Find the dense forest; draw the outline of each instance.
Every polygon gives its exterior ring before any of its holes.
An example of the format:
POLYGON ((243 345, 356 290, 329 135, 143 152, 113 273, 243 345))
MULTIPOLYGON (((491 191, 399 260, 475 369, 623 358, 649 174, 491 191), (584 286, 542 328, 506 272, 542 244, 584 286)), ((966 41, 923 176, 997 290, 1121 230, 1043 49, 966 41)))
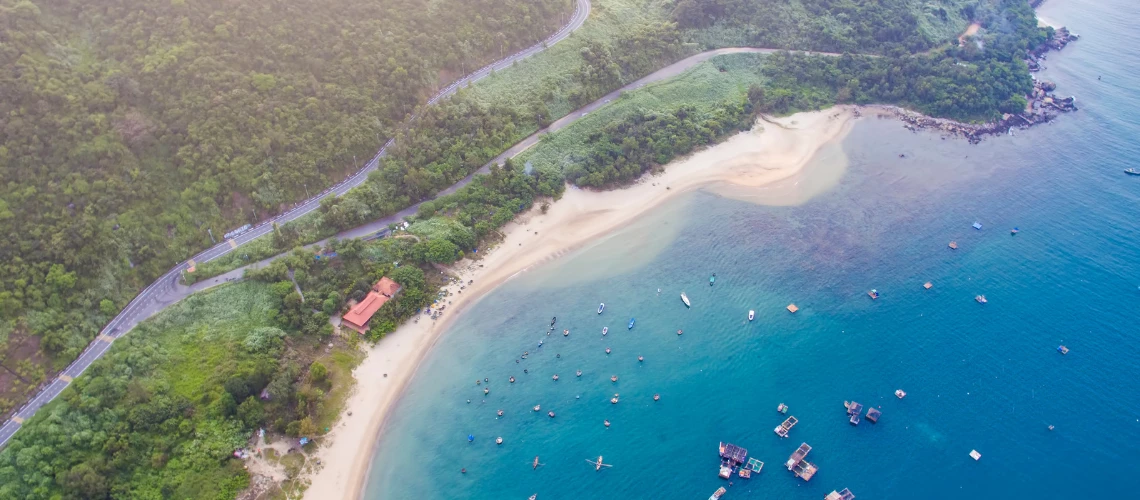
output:
MULTIPOLYGON (((551 34, 573 10, 573 1, 439 0, 425 4, 403 0, 315 2, 311 0, 233 3, 216 0, 170 2, 42 0, 0 0, 0 230, 10 235, 0 243, 0 349, 10 335, 41 335, 43 350, 59 364, 70 360, 138 289, 175 262, 205 247, 232 227, 260 219, 318 191, 356 169, 428 95, 454 77, 551 34)), ((498 123, 483 123, 488 134, 497 134, 498 123)))
POLYGON ((367 242, 360 240, 331 241, 320 260, 315 253, 299 249, 265 268, 247 273, 249 281, 193 296, 167 310, 125 338, 25 426, 0 454, 0 498, 232 498, 249 484, 248 474, 232 456, 258 428, 286 438, 320 437, 337 416, 351 380, 351 368, 360 355, 352 346, 358 336, 350 331, 348 346, 325 353, 333 329, 328 320, 354 300, 359 300, 382 275, 400 282, 403 290, 373 316, 368 338, 377 340, 433 301, 440 283, 430 281, 423 268, 453 262, 495 236, 496 230, 544 196, 559 196, 564 183, 539 173, 520 171, 509 162, 454 193, 422 206, 404 236, 367 242))
MULTIPOLYGON (((802 0, 795 2, 775 0, 677 0, 672 16, 683 29, 696 30, 729 31, 736 42, 748 46, 834 52, 886 53, 902 51, 916 53, 947 40, 934 40, 920 30, 919 20, 912 8, 913 0, 802 0)), ((949 20, 949 13, 942 7, 940 14, 943 20, 949 20)))
POLYGON ((769 80, 763 110, 781 114, 824 107, 836 103, 887 103, 901 105, 933 116, 967 120, 987 120, 998 118, 1001 113, 1016 113, 1024 110, 1026 103, 1024 96, 1032 90, 1032 80, 1023 59, 1028 49, 1038 46, 1053 34, 1051 28, 1039 28, 1033 11, 1024 0, 1001 0, 977 6, 971 14, 985 25, 997 28, 985 37, 929 53, 894 57, 873 57, 845 55, 838 57, 810 57, 800 54, 786 53, 774 55, 762 70, 769 80))

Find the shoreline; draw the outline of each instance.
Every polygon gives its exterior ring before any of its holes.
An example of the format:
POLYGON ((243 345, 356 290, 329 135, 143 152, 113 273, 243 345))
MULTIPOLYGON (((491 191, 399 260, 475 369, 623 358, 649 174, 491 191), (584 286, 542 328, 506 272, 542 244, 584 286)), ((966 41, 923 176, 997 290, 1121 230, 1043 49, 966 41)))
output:
POLYGON ((536 207, 522 214, 502 229, 504 239, 478 261, 463 261, 452 269, 462 282, 475 281, 460 291, 455 284, 444 288, 453 293, 443 320, 406 323, 367 351, 366 359, 352 372, 357 383, 339 420, 325 437, 330 442, 314 454, 322 465, 308 477, 305 498, 362 498, 373 461, 392 412, 427 355, 456 318, 497 287, 523 273, 577 249, 674 198, 714 184, 725 183, 744 189, 760 189, 800 173, 824 146, 843 140, 859 113, 855 106, 838 106, 824 110, 797 114, 782 118, 758 120, 752 130, 738 133, 725 141, 670 163, 662 173, 646 175, 630 186, 608 191, 589 191, 572 187, 544 214, 536 207))

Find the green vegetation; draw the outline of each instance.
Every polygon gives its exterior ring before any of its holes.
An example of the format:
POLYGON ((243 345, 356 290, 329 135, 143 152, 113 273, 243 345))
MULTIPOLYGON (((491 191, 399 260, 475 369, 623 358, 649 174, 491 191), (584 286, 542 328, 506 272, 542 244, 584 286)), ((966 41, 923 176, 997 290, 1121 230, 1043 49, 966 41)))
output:
POLYGON ((38 412, 0 453, 0 498, 233 498, 249 481, 240 461, 231 458, 235 449, 244 447, 252 432, 262 427, 291 436, 319 436, 337 414, 353 382, 350 369, 363 357, 355 349, 338 347, 326 352, 327 338, 300 333, 285 320, 287 309, 275 287, 252 282, 226 286, 190 297, 137 327, 133 333, 117 341, 110 351, 56 399, 38 412), (264 388, 269 400, 258 398, 264 388))
POLYGON ((731 54, 719 56, 698 65, 676 77, 625 93, 621 98, 581 119, 572 126, 546 137, 538 144, 520 154, 515 160, 517 164, 530 163, 537 169, 552 175, 563 176, 580 185, 597 187, 631 181, 637 175, 617 175, 616 171, 610 173, 611 177, 593 181, 584 179, 582 174, 587 170, 593 171, 605 164, 607 172, 615 163, 629 163, 628 153, 643 152, 659 147, 663 149, 649 159, 635 161, 639 166, 636 174, 667 162, 677 155, 686 153, 694 147, 751 125, 751 106, 746 103, 749 87, 764 81, 760 71, 764 56, 757 54, 731 54), (669 130, 670 135, 682 135, 652 144, 637 139, 633 130, 648 131, 643 125, 652 125, 659 130, 684 121, 685 126, 669 130), (623 147, 626 138, 639 142, 638 146, 623 147))
POLYGON ((58 367, 74 358, 104 323, 142 287, 175 262, 210 244, 209 229, 217 239, 229 228, 260 219, 322 189, 357 168, 428 95, 455 76, 548 36, 573 8, 573 1, 437 0, 428 3, 387 0, 377 2, 293 0, 270 3, 235 3, 218 0, 141 2, 137 0, 83 2, 72 0, 0 0, 0 117, 0 229, 9 236, 0 243, 0 330, 42 335, 42 346, 58 367))
POLYGON ((895 58, 876 58, 846 55, 836 58, 810 57, 794 54, 782 54, 771 57, 763 72, 770 80, 764 110, 776 113, 789 113, 801 110, 816 109, 836 103, 884 103, 897 104, 934 116, 968 121, 997 119, 1001 113, 1021 112, 1027 103, 1024 96, 1032 90, 1032 81, 1023 59, 1028 49, 1039 45, 1053 35, 1050 28, 1038 28, 1034 12, 1024 0, 994 0, 973 8, 973 15, 986 26, 1001 26, 1003 30, 991 30, 976 43, 970 41, 961 47, 954 45, 934 52, 895 58))

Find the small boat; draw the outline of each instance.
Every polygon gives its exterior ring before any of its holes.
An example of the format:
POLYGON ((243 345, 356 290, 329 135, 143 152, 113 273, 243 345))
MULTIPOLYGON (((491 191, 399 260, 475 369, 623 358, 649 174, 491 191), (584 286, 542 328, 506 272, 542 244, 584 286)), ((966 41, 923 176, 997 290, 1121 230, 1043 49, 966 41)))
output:
POLYGON ((579 377, 581 377, 582 373, 581 369, 576 371, 576 376, 579 377))
POLYGON ((708 500, 718 500, 726 493, 726 489, 723 487, 719 487, 709 498, 708 500))
POLYGON ((1140 171, 1138 171, 1134 168, 1128 168, 1130 169, 1125 169, 1124 172, 1129 175, 1133 175, 1140 176, 1140 171))
POLYGON ((635 318, 631 318, 628 324, 628 329, 630 329, 630 330, 634 327, 635 323, 635 318))
POLYGON ((530 500, 536 500, 537 498, 537 494, 533 494, 527 499, 530 500))
POLYGON ((710 286, 713 286, 715 282, 716 276, 716 274, 714 273, 710 276, 709 281, 710 286))
POLYGON ((611 381, 616 383, 618 380, 618 376, 616 375, 612 375, 610 379, 611 381))
POLYGON ((554 418, 555 416, 555 412, 549 410, 548 415, 550 418, 554 418))
POLYGON ((606 354, 610 354, 611 352, 611 350, 608 346, 605 350, 606 354))
POLYGON ((637 359, 638 359, 639 362, 643 362, 644 361, 644 357, 639 355, 637 359))
POLYGON ((981 226, 980 222, 975 221, 972 225, 973 228, 977 230, 981 230, 982 228, 982 224, 981 226))
POLYGON ((611 424, 610 421, 606 420, 604 420, 604 426, 608 428, 611 424))
POLYGON ((563 336, 568 336, 570 332, 568 329, 565 329, 563 333, 565 335, 563 336))
POLYGON ((596 460, 586 459, 587 462, 594 465, 596 471, 600 471, 604 467, 612 467, 612 465, 604 464, 602 460, 602 456, 599 456, 596 460))
POLYGON ((777 411, 785 415, 788 410, 788 406, 784 403, 780 403, 778 406, 777 411))
POLYGON ((503 442, 503 438, 501 437, 497 437, 496 439, 496 443, 497 445, 501 445, 503 442))
POLYGON ((958 245, 957 245, 956 241, 951 241, 948 245, 949 248, 954 249, 958 249, 958 245))
MULTIPOLYGON (((683 334, 683 330, 679 329, 677 332, 677 336, 678 334, 679 336, 683 334)), ((1139 286, 1138 288, 1140 288, 1139 286)))
POLYGON ((512 375, 509 379, 510 384, 515 382, 515 379, 512 375))
POLYGON ((655 401, 659 401, 660 399, 660 398, 659 394, 654 394, 653 396, 653 400, 655 401))
POLYGON ((537 412, 541 410, 541 406, 539 405, 535 405, 533 409, 533 411, 537 412))
POLYGON ((484 388, 484 395, 489 394, 489 388, 484 388))
POLYGON ((748 314, 748 319, 749 321, 753 321, 755 316, 755 312, 754 310, 750 310, 748 314))
POLYGON ((500 410, 497 411, 497 415, 501 417, 502 416, 504 415, 504 411, 500 409, 500 410))
POLYGON ((897 389, 894 394, 895 394, 897 398, 901 399, 905 397, 907 395, 906 392, 901 389, 897 389))
POLYGON ((874 300, 880 297, 879 291, 878 293, 876 289, 873 289, 866 293, 874 300))
POLYGON ((1069 350, 1065 345, 1061 345, 1057 347, 1057 351, 1064 355, 1064 354, 1068 354, 1069 350))
POLYGON ((601 302, 597 311, 598 314, 602 314, 603 310, 604 310, 605 304, 601 302))
POLYGON ((687 307, 691 307, 691 303, 689 299, 685 293, 681 292, 680 296, 682 301, 686 306, 687 307))
POLYGON ((556 322, 557 318, 555 317, 557 316, 553 317, 552 318, 550 325, 553 326, 556 322))
POLYGON ((559 378, 560 377, 556 374, 555 373, 552 377, 552 380, 557 381, 559 378))
POLYGON ((616 404, 620 401, 619 400, 618 394, 615 394, 613 398, 610 399, 611 404, 616 404))
POLYGON ((469 435, 468 437, 468 441, 471 442, 475 441, 474 440, 474 436, 473 435, 469 435))
POLYGON ((983 295, 979 295, 975 297, 975 299, 978 303, 983 304, 987 303, 987 298, 983 295))
POLYGON ((608 327, 603 327, 602 331, 602 335, 605 336, 608 332, 608 327))
POLYGON ((1015 227, 1016 228, 1011 229, 1011 235, 1015 235, 1019 232, 1019 228, 1015 227))
MULTIPOLYGON (((538 465, 543 465, 539 463, 539 456, 536 456, 533 461, 532 466, 532 470, 537 469, 538 465)), ((532 500, 533 500, 534 496, 532 496, 532 500)))

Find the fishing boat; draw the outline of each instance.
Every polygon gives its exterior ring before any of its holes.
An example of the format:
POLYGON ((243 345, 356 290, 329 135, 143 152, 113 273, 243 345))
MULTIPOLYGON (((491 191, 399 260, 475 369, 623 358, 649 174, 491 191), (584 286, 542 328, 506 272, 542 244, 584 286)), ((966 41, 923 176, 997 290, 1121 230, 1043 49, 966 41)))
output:
POLYGON ((719 487, 709 498, 708 500, 718 500, 726 493, 726 489, 723 487, 719 487))
POLYGON ((630 330, 634 327, 635 323, 635 318, 631 318, 628 324, 628 329, 630 329, 630 330))
POLYGON ((587 462, 595 466, 595 471, 600 471, 604 467, 612 467, 612 465, 603 463, 603 457, 599 456, 596 460, 586 459, 587 462))
POLYGON ((689 299, 685 293, 681 292, 680 296, 682 301, 686 306, 687 307, 691 307, 691 303, 689 299))
POLYGON ((788 411, 788 407, 785 403, 780 403, 777 408, 777 411, 783 414, 784 414, 788 411))
POLYGON ((987 298, 983 295, 979 295, 975 297, 975 299, 978 303, 983 304, 987 303, 987 298))
POLYGON ((608 332, 608 327, 603 327, 602 331, 602 335, 605 336, 608 332))
POLYGON ((604 310, 605 304, 601 302, 597 311, 598 314, 602 314, 603 310, 604 310))
POLYGON ((975 221, 972 225, 973 228, 977 230, 981 230, 982 229, 982 225, 977 221, 975 221))
POLYGON ((1069 350, 1066 346, 1062 345, 1061 345, 1057 347, 1057 351, 1062 354, 1066 354, 1070 351, 1069 350))
POLYGON ((753 321, 755 316, 755 312, 754 310, 750 310, 748 314, 748 321, 753 321))
POLYGON ((1138 171, 1134 168, 1130 168, 1123 171, 1129 175, 1133 175, 1140 176, 1140 171, 1138 171))
POLYGON ((710 286, 713 286, 715 282, 716 276, 716 274, 714 273, 710 276, 709 281, 710 286))
POLYGON ((879 298, 880 296, 879 291, 878 293, 876 289, 873 289, 868 292, 868 294, 873 300, 879 298))

